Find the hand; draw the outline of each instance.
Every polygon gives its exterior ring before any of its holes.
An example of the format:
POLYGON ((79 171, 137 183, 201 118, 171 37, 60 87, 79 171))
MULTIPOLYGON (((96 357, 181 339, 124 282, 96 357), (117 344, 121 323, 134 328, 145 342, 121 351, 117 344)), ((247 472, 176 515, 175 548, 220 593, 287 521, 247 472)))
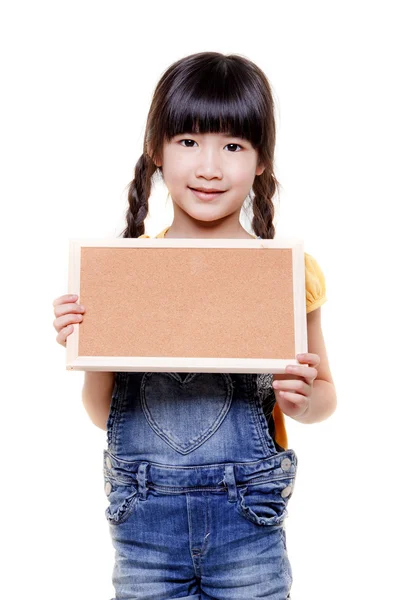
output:
POLYGON ((313 382, 318 374, 317 367, 320 363, 320 358, 318 354, 306 353, 302 355, 298 354, 296 358, 299 363, 307 363, 309 366, 288 365, 285 370, 285 374, 274 375, 273 387, 276 392, 276 400, 284 414, 293 418, 302 417, 308 410, 313 387, 313 382))
POLYGON ((66 339, 74 330, 72 323, 78 323, 82 322, 85 309, 83 306, 77 304, 78 295, 72 295, 64 295, 57 298, 53 301, 54 311, 56 318, 53 322, 54 327, 58 333, 56 340, 60 345, 66 346, 66 339))

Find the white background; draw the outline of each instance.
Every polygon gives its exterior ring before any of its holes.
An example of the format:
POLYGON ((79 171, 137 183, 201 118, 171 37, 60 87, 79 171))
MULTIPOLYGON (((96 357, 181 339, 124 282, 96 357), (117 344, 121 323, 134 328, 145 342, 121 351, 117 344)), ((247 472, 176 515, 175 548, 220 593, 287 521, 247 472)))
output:
MULTIPOLYGON (((6 599, 108 600, 114 595, 111 583, 113 551, 104 512, 107 502, 103 489, 102 456, 106 433, 92 425, 81 404, 82 372, 65 371, 65 349, 55 342, 52 300, 68 291, 68 238, 117 236, 122 232, 127 204, 125 190, 141 152, 147 112, 158 78, 172 62, 188 54, 207 50, 243 54, 261 66, 270 80, 276 100, 277 135, 276 174, 284 189, 276 206, 276 235, 292 234, 304 238, 306 251, 316 258, 326 277, 328 302, 322 307, 323 331, 339 400, 335 415, 321 423, 306 426, 286 418, 290 445, 299 457, 298 474, 286 524, 288 549, 294 576, 292 598, 298 600, 374 599, 396 597, 398 574, 394 552, 399 535, 398 498, 398 453, 394 443, 398 428, 399 374, 398 363, 399 315, 398 280, 399 128, 398 22, 395 16, 396 2, 200 2, 79 2, 11 2, 1 9, 1 224, 2 262, 1 503, 2 576, 0 594, 6 599)), ((172 222, 172 207, 162 187, 152 196, 146 232, 153 236, 172 222)))

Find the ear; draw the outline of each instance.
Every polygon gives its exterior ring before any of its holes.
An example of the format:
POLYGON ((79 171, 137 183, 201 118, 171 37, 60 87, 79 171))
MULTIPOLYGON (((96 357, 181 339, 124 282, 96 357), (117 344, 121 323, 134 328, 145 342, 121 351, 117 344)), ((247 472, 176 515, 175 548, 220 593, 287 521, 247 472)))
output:
POLYGON ((265 165, 261 165, 261 164, 257 166, 256 170, 255 175, 259 176, 260 175, 264 172, 265 168, 265 165))
POLYGON ((147 147, 146 153, 153 162, 154 163, 156 167, 160 168, 162 166, 161 163, 152 156, 152 151, 150 146, 148 144, 147 147))
POLYGON ((155 157, 151 157, 152 160, 156 167, 160 168, 162 166, 160 161, 156 160, 155 157))

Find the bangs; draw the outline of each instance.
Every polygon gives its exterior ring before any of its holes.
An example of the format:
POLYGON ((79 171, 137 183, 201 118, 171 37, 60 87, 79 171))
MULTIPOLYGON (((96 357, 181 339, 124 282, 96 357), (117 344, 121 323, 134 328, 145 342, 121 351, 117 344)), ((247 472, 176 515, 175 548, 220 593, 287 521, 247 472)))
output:
POLYGON ((170 89, 164 104, 163 117, 160 124, 162 130, 162 136, 169 140, 175 136, 184 133, 220 133, 248 140, 255 149, 263 143, 265 123, 265 112, 264 103, 259 89, 247 69, 242 71, 238 65, 212 61, 208 67, 202 67, 201 71, 181 73, 170 89))

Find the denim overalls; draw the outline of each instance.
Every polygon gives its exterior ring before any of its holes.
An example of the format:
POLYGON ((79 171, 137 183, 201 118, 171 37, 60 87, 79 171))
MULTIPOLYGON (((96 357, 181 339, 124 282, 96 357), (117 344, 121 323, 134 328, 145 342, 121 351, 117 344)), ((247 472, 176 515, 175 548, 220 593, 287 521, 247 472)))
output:
POLYGON ((105 492, 109 501, 106 514, 115 551, 113 579, 117 600, 212 600, 290 599, 292 572, 287 553, 284 521, 287 515, 287 505, 293 491, 297 469, 297 457, 292 449, 284 450, 274 439, 273 407, 275 400, 271 374, 140 372, 117 372, 107 424, 107 448, 104 452, 105 492))
POLYGON ((261 598, 280 600, 290 598, 292 574, 287 552, 284 525, 287 504, 293 490, 297 467, 297 458, 294 450, 277 447, 269 432, 266 411, 268 395, 261 396, 257 387, 257 374, 144 372, 117 372, 107 426, 108 449, 104 451, 105 490, 109 501, 106 513, 116 554, 113 579, 117 600, 221 599, 226 600, 261 598))

